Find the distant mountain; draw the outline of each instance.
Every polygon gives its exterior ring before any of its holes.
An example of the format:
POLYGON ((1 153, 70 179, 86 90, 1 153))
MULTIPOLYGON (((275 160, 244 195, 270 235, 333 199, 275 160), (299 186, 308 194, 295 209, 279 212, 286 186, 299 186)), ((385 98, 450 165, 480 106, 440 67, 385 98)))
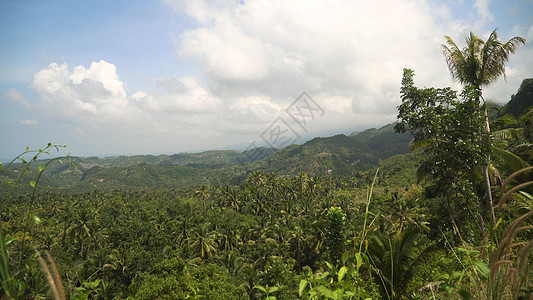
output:
POLYGON ((300 172, 305 172, 311 175, 343 174, 349 174, 355 171, 362 171, 377 166, 379 161, 397 154, 409 153, 409 143, 412 138, 410 134, 398 134, 393 131, 394 124, 390 124, 378 129, 371 129, 348 136, 341 134, 324 138, 315 138, 301 145, 291 145, 277 151, 264 160, 258 161, 254 164, 253 169, 290 175, 300 172))
POLYGON ((517 117, 521 116, 529 108, 533 105, 533 78, 527 78, 529 79, 524 79, 519 88, 516 94, 512 95, 510 100, 505 106, 504 113, 509 113, 517 117))
MULTIPOLYGON (((68 163, 52 162, 45 170, 40 184, 44 186, 80 189, 109 189, 134 187, 138 188, 158 186, 178 187, 206 184, 224 184, 241 182, 252 172, 258 170, 286 175, 292 175, 303 172, 313 175, 346 175, 376 167, 380 161, 395 155, 409 152, 409 143, 412 137, 408 134, 398 134, 393 131, 394 124, 390 124, 378 129, 371 129, 348 136, 341 134, 324 138, 315 138, 301 145, 291 145, 279 150, 271 148, 257 148, 241 152, 230 150, 216 150, 197 153, 182 153, 170 155, 150 155, 118 156, 101 158, 95 157, 70 157, 71 161, 76 167, 68 163)), ((4 172, 1 177, 15 179, 23 170, 19 163, 4 172)), ((35 176, 39 165, 43 165, 48 161, 44 160, 38 162, 32 172, 35 176)), ((20 181, 25 186, 31 176, 20 181)))

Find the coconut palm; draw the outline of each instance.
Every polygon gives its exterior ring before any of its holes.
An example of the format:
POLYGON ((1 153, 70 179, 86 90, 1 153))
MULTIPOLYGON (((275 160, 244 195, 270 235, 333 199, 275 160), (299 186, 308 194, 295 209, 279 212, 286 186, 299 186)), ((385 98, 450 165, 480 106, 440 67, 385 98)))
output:
POLYGON ((408 290, 408 283, 412 279, 416 266, 423 261, 427 254, 433 250, 433 247, 426 247, 423 251, 418 254, 413 246, 420 236, 420 228, 416 227, 409 227, 402 231, 398 231, 392 237, 388 234, 384 232, 377 232, 368 238, 368 254, 371 260, 373 270, 377 282, 381 287, 383 298, 394 299, 402 299, 410 293, 408 290))
POLYGON ((207 258, 211 258, 217 251, 218 244, 217 243, 217 232, 210 230, 210 223, 201 223, 196 229, 194 233, 195 237, 191 238, 191 245, 195 253, 203 260, 207 258))
MULTIPOLYGON (((517 46, 525 43, 525 39, 521 37, 514 37, 504 43, 499 40, 496 28, 489 36, 486 42, 471 32, 466 38, 466 46, 461 50, 451 37, 446 36, 446 45, 442 44, 442 50, 452 77, 459 82, 466 85, 471 85, 479 91, 477 102, 479 106, 481 98, 485 102, 481 93, 481 87, 496 81, 502 74, 505 79, 505 64, 509 59, 509 55, 516 51, 517 46)), ((488 161, 483 164, 483 173, 485 184, 487 201, 490 209, 492 226, 495 226, 495 220, 488 167, 488 161)), ((490 130, 486 105, 484 105, 485 126, 484 133, 489 140, 490 130)), ((489 156, 486 157, 490 160, 489 156)))

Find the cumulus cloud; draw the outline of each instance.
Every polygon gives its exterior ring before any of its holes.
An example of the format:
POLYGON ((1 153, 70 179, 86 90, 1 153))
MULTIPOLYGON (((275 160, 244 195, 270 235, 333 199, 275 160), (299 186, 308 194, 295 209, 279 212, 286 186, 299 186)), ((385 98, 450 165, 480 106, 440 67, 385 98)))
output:
POLYGON ((184 77, 178 78, 174 77, 160 80, 156 83, 165 93, 156 97, 147 95, 138 99, 141 105, 148 110, 156 112, 176 113, 185 114, 202 114, 217 111, 221 108, 222 103, 220 99, 214 96, 199 84, 199 82, 193 77, 184 77))
MULTIPOLYGON (((76 66, 71 71, 66 63, 60 64, 52 63, 45 69, 41 70, 35 74, 32 84, 34 90, 42 100, 38 105, 51 116, 77 123, 81 126, 97 128, 102 126, 117 125, 129 130, 138 131, 138 129, 147 132, 152 130, 169 132, 176 128, 184 127, 183 124, 190 124, 195 122, 205 123, 206 119, 199 116, 208 116, 220 109, 221 101, 202 87, 195 78, 187 77, 162 79, 157 82, 162 92, 154 95, 141 91, 128 95, 124 88, 124 84, 118 76, 116 66, 104 60, 91 63, 88 69, 83 66, 76 66)), ((111 129, 116 130, 117 126, 111 129)))
POLYGON ((107 118, 131 118, 136 112, 129 104, 122 83, 118 78, 116 71, 116 67, 108 62, 102 60, 98 62, 93 62, 87 70, 84 66, 78 66, 71 72, 66 63, 59 65, 56 63, 52 63, 46 68, 36 73, 32 82, 32 86, 36 93, 55 108, 54 115, 73 117, 83 117, 84 119, 103 120, 107 118))
MULTIPOLYGON (((31 85, 41 100, 35 107, 50 119, 62 120, 69 123, 77 124, 74 133, 87 134, 90 129, 106 128, 111 132, 118 134, 129 132, 147 135, 153 133, 181 135, 179 134, 204 135, 208 132, 227 129, 237 123, 228 113, 240 114, 239 112, 229 109, 228 105, 201 85, 195 77, 174 77, 156 80, 156 84, 159 89, 155 94, 139 91, 128 96, 118 75, 116 66, 106 61, 91 62, 90 67, 76 66, 71 70, 67 64, 52 63, 46 68, 36 73, 31 85), (221 122, 225 124, 226 128, 220 128, 221 122)), ((14 89, 4 93, 6 97, 12 98, 25 105, 24 99, 14 89)), ((21 124, 35 124, 24 119, 21 124)))
POLYGON ((324 99, 351 99, 353 111, 371 110, 375 112, 398 102, 398 90, 403 66, 418 69, 423 80, 441 83, 450 83, 439 48, 444 32, 434 24, 430 11, 430 6, 424 1, 368 1, 364 2, 342 1, 329 2, 313 1, 260 1, 232 2, 228 5, 210 7, 207 12, 197 8, 205 6, 201 0, 189 6, 180 1, 170 3, 199 22, 200 27, 184 32, 177 51, 180 56, 199 60, 203 67, 211 90, 217 95, 226 96, 272 97, 273 102, 290 97, 294 97, 304 90, 315 95, 330 95, 324 99), (435 70, 442 70, 438 76, 435 70))
MULTIPOLYGON (((451 86, 461 88, 452 81, 440 49, 445 35, 449 35, 460 44, 468 31, 483 28, 478 34, 482 34, 486 24, 494 20, 487 0, 477 0, 471 5, 473 23, 468 20, 454 19, 450 6, 454 3, 419 0, 407 1, 368 1, 364 2, 344 1, 217 1, 212 5, 206 1, 196 1, 192 4, 178 0, 168 2, 175 10, 185 14, 197 21, 197 27, 182 33, 177 50, 179 56, 186 59, 194 58, 202 65, 209 90, 224 99, 242 98, 231 106, 253 115, 257 113, 244 104, 255 103, 249 99, 267 99, 271 103, 283 106, 288 98, 294 97, 304 90, 321 100, 330 112, 343 110, 345 118, 351 118, 353 127, 368 125, 368 120, 364 116, 373 115, 381 119, 382 123, 393 121, 399 101, 399 88, 403 67, 413 68, 417 75, 414 82, 421 86, 451 86)), ((528 75, 528 64, 515 65, 508 64, 508 79, 528 75)), ((511 84, 502 89, 503 83, 498 82, 497 96, 516 88, 511 84)), ((526 54, 519 54, 515 59, 527 62, 526 54)))
MULTIPOLYGON (((188 149, 197 147, 212 148, 259 139, 260 134, 278 118, 282 118, 300 134, 325 135, 379 126, 395 120, 403 67, 413 68, 416 73, 415 83, 419 86, 448 86, 453 84, 440 49, 445 35, 449 35, 460 44, 472 24, 454 18, 448 2, 417 0, 395 1, 314 1, 300 0, 242 1, 226 0, 204 1, 166 0, 174 9, 192 19, 193 26, 179 34, 176 49, 178 58, 195 64, 198 68, 190 75, 154 79, 154 90, 128 93, 115 65, 103 60, 93 62, 87 67, 53 63, 35 74, 31 87, 43 102, 35 104, 48 115, 56 116, 74 124, 73 134, 90 137, 94 129, 103 129, 98 133, 111 135, 109 140, 116 140, 118 132, 135 134, 137 143, 154 143, 154 150, 163 144, 176 145, 188 144, 188 149), (325 112, 311 121, 304 130, 299 128, 285 110, 305 90, 325 112)), ((531 47, 520 51, 512 59, 527 62, 519 65, 508 64, 508 81, 514 83, 531 72, 531 47)), ((471 8, 488 23, 492 17, 487 0, 477 0, 471 8)), ((504 85, 503 79, 486 91, 499 97, 517 90, 518 86, 504 85)), ((15 90, 9 90, 1 96, 29 107, 28 101, 15 90)), ((515 31, 533 41, 533 29, 519 27, 515 31)))

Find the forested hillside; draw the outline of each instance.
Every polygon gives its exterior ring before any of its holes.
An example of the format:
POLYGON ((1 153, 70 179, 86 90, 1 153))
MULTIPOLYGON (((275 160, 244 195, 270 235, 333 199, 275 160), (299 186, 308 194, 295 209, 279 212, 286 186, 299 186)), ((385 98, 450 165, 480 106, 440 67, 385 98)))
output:
MULTIPOLYGON (((291 145, 279 150, 273 149, 254 149, 242 152, 234 151, 209 151, 198 153, 185 153, 155 156, 151 155, 121 156, 100 158, 96 157, 69 157, 72 164, 53 162, 44 171, 41 185, 45 186, 88 190, 92 188, 105 189, 151 187, 184 187, 202 184, 218 185, 232 183, 242 183, 250 173, 259 170, 285 175, 295 175, 302 171, 310 175, 348 175, 375 167, 378 162, 394 155, 409 152, 410 134, 398 134, 394 132, 392 123, 379 129, 373 129, 351 136, 340 135, 324 138, 316 138, 301 145, 291 145), (253 155, 252 151, 261 151, 261 156, 253 155)), ((15 179, 25 167, 21 164, 14 164, 1 175, 15 179)), ((47 160, 37 161, 32 171, 37 172, 39 166, 46 164, 47 160)), ((27 183, 31 177, 23 176, 22 180, 27 183)))
POLYGON ((512 95, 510 100, 505 106, 505 112, 511 114, 516 117, 518 117, 526 112, 533 104, 533 78, 527 78, 529 79, 524 79, 519 88, 516 94, 512 95))

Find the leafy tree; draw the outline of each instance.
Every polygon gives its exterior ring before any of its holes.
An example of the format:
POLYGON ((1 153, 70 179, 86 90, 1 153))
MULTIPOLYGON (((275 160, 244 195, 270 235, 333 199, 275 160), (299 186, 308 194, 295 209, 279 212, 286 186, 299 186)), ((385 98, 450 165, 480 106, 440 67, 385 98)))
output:
MULTIPOLYGON (((481 88, 495 81, 503 75, 505 79, 505 64, 509 59, 509 55, 516 51, 517 46, 525 43, 525 39, 521 37, 514 37, 504 43, 498 39, 497 29, 494 29, 485 42, 471 32, 465 41, 467 45, 461 50, 449 36, 445 36, 447 45, 442 44, 442 49, 452 76, 457 81, 466 85, 471 85, 479 92, 475 99, 479 107, 480 99, 482 99, 481 88)), ((490 209, 492 226, 495 226, 495 220, 488 167, 489 166, 490 156, 488 156, 489 159, 483 163, 483 174, 485 183, 487 202, 490 209)), ((485 121, 483 132, 486 140, 490 140, 490 130, 486 102, 483 109, 485 121)))
MULTIPOLYGON (((414 70, 404 69, 401 92, 402 103, 398 108, 398 122, 395 127, 396 132, 411 132, 414 137, 413 145, 423 147, 427 157, 422 163, 417 172, 419 179, 429 176, 435 179, 434 191, 436 196, 442 196, 447 205, 449 217, 456 236, 460 239, 460 232, 452 213, 452 199, 454 195, 454 191, 461 190, 464 182, 461 178, 470 177, 475 167, 488 159, 489 145, 478 133, 483 123, 483 117, 477 113, 476 92, 470 87, 466 87, 461 94, 462 101, 457 98, 457 93, 449 88, 426 88, 420 89, 414 86, 414 70)), ((483 220, 480 214, 480 224, 483 236, 483 220)))

